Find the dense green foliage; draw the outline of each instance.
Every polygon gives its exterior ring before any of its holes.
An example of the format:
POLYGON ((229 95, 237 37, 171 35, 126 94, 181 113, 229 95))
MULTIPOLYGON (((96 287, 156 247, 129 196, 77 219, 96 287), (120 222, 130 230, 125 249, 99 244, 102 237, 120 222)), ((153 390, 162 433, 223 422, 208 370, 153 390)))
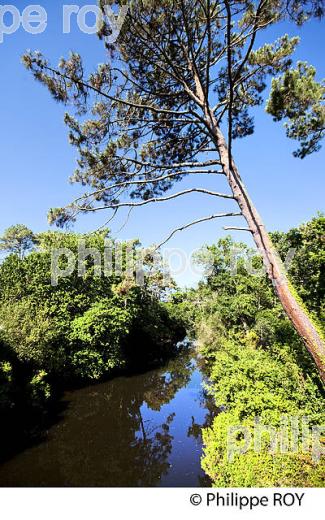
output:
MULTIPOLYGON (((198 261, 206 267, 205 281, 196 289, 173 292, 168 304, 162 304, 160 296, 166 292, 157 274, 140 287, 123 275, 99 276, 90 258, 86 258, 84 275, 80 276, 77 270, 53 285, 51 281, 51 249, 60 246, 77 252, 78 242, 83 237, 87 246, 103 251, 105 233, 85 236, 57 232, 37 235, 38 250, 21 259, 17 254, 10 254, 0 266, 0 412, 7 415, 15 411, 46 409, 58 382, 62 385, 95 381, 112 374, 117 370, 146 367, 170 354, 176 341, 182 338, 184 321, 189 333, 196 338, 209 376, 208 391, 220 412, 203 431, 204 449, 202 467, 216 486, 322 486, 324 482, 324 459, 316 460, 311 449, 313 445, 312 427, 324 424, 324 396, 322 386, 314 366, 276 297, 263 271, 261 259, 244 244, 238 244, 226 238, 198 253, 198 261), (255 450, 253 442, 256 434, 256 416, 264 426, 280 429, 285 417, 294 418, 300 430, 305 417, 308 422, 308 449, 299 442, 297 450, 270 453, 270 434, 263 434, 260 451, 255 450), (229 459, 229 431, 230 427, 245 428, 253 440, 243 455, 238 450, 243 443, 240 433, 236 436, 233 457, 229 459)), ((284 261, 293 248, 295 253, 289 267, 289 277, 299 296, 321 327, 324 318, 325 268, 324 248, 325 218, 320 215, 311 221, 286 233, 273 233, 273 239, 284 261)), ((132 249, 137 250, 138 242, 132 242, 132 249)), ((293 441, 293 433, 289 431, 289 440, 293 441)))
MULTIPOLYGON (((229 428, 233 426, 245 426, 253 440, 256 433, 254 418, 259 417, 262 424, 280 429, 284 417, 293 417, 298 421, 301 435, 301 422, 303 417, 308 417, 309 441, 312 426, 324 425, 324 398, 320 381, 313 365, 301 342, 276 299, 272 287, 263 274, 258 276, 252 272, 249 266, 256 270, 262 263, 244 244, 236 244, 228 237, 200 254, 201 261, 207 265, 208 273, 205 282, 185 295, 177 294, 175 300, 176 306, 182 314, 186 305, 188 322, 198 339, 200 351, 206 361, 211 384, 208 389, 221 412, 215 418, 211 427, 203 431, 205 447, 202 463, 203 468, 216 486, 250 487, 259 486, 324 486, 324 459, 318 463, 312 458, 312 452, 304 449, 300 442, 297 452, 270 454, 270 436, 264 436, 260 453, 255 450, 253 442, 245 454, 235 453, 233 459, 229 460, 229 428), (233 258, 234 250, 237 258, 235 263, 233 258)), ((297 248, 289 269, 289 275, 299 294, 316 319, 324 315, 324 277, 325 267, 323 243, 325 232, 325 218, 321 216, 287 233, 274 233, 273 238, 284 258, 291 247, 297 248)), ((243 441, 239 437, 234 447, 239 447, 243 441)))
MULTIPOLYGON (((37 237, 39 249, 22 258, 15 254, 9 255, 0 266, 0 407, 7 409, 15 405, 15 397, 11 398, 11 390, 34 404, 44 403, 50 398, 52 385, 71 383, 75 381, 95 381, 108 376, 116 370, 145 367, 169 355, 177 341, 183 339, 185 332, 180 323, 171 318, 165 305, 160 302, 156 281, 151 282, 147 276, 145 284, 142 288, 124 274, 98 274, 90 256, 84 259, 84 272, 82 277, 76 268, 71 275, 59 279, 57 285, 51 282, 51 252, 54 247, 68 248, 77 255, 79 242, 81 238, 87 247, 96 248, 100 253, 104 252, 104 240, 106 232, 85 236, 68 233, 42 233, 37 237)), ((122 245, 122 251, 128 247, 135 251, 138 247, 137 242, 122 245)))

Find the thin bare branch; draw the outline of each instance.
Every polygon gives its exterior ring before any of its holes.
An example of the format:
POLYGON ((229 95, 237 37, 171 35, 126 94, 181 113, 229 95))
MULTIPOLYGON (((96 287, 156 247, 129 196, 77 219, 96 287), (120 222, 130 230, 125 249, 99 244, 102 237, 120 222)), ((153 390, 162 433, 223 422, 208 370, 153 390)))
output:
POLYGON ((229 227, 227 226, 222 228, 225 230, 232 230, 239 231, 248 232, 252 233, 252 230, 248 228, 240 227, 229 227))
POLYGON ((193 226, 201 223, 213 220, 218 218, 235 217, 242 216, 242 214, 240 213, 218 213, 220 214, 215 214, 195 220, 189 223, 179 227, 173 230, 164 241, 159 244, 155 249, 156 250, 157 250, 167 243, 177 232, 180 232, 193 226))

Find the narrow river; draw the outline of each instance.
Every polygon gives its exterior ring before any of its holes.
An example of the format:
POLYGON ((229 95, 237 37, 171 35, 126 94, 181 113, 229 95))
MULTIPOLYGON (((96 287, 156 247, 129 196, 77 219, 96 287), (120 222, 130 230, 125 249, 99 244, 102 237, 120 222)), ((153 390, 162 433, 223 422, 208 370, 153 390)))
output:
POLYGON ((164 366, 139 375, 119 377, 105 383, 66 393, 64 397, 64 409, 59 420, 48 430, 42 442, 26 449, 0 466, 0 486, 129 486, 166 487, 205 486, 210 485, 200 466, 202 451, 201 426, 210 424, 213 414, 213 406, 202 387, 204 377, 194 350, 191 346, 183 350, 179 355, 164 366))

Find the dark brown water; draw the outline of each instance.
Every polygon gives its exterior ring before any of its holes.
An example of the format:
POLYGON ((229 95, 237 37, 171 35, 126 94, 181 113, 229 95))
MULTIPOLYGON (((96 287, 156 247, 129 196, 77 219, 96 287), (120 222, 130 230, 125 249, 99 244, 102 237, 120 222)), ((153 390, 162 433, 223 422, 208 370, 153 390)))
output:
POLYGON ((43 441, 21 452, 0 466, 0 486, 6 486, 148 486, 163 486, 168 487, 209 485, 200 465, 202 451, 201 426, 210 423, 213 413, 211 404, 202 387, 203 376, 193 350, 187 349, 163 367, 143 374, 116 378, 106 383, 67 393, 64 398, 66 406, 60 420, 47 431, 43 441))

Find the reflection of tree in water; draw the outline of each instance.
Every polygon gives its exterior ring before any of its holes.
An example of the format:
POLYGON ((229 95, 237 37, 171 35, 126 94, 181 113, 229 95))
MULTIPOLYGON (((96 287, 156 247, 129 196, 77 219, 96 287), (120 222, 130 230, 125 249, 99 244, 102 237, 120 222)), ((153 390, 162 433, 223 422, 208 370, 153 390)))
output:
MULTIPOLYGON (((165 368, 129 378, 118 378, 107 384, 110 393, 101 393, 100 388, 92 390, 91 410, 84 409, 86 400, 82 398, 79 402, 73 403, 74 415, 78 423, 86 421, 82 438, 78 442, 80 455, 91 452, 91 457, 85 464, 78 455, 78 464, 83 464, 85 472, 80 472, 80 480, 86 478, 88 484, 116 486, 154 486, 169 469, 168 458, 172 449, 172 437, 169 431, 175 414, 169 415, 162 424, 156 424, 143 418, 142 407, 145 402, 151 410, 158 411, 165 404, 169 403, 179 389, 187 383, 190 377, 189 361, 181 361, 182 356, 174 360, 165 368), (92 444, 97 453, 93 456, 92 444), (79 406, 75 409, 75 403, 79 406)), ((75 446, 66 453, 66 441, 63 441, 65 461, 76 460, 75 446)), ((75 467, 68 464, 64 476, 72 468, 71 478, 75 480, 75 467)), ((75 435, 68 434, 70 442, 75 435)))
POLYGON ((206 414, 203 422, 196 423, 194 415, 192 417, 192 421, 190 427, 189 425, 187 436, 192 437, 198 441, 198 443, 202 443, 202 429, 212 426, 213 419, 218 411, 213 401, 212 397, 209 396, 206 391, 202 390, 201 397, 201 404, 202 408, 206 409, 206 414))
POLYGON ((136 463, 137 470, 142 469, 137 476, 137 486, 151 486, 158 482, 162 475, 167 474, 169 467, 168 458, 172 449, 172 443, 173 437, 169 434, 170 425, 174 419, 175 413, 168 416, 164 424, 157 426, 149 426, 146 428, 141 416, 141 429, 142 437, 137 442, 138 457, 136 463))
MULTIPOLYGON (((213 397, 209 395, 208 389, 208 385, 203 384, 199 396, 200 405, 202 409, 206 410, 206 414, 204 420, 199 424, 195 422, 195 417, 192 417, 192 421, 191 425, 188 429, 187 437, 192 437, 201 443, 202 439, 202 429, 206 428, 211 426, 214 418, 218 412, 218 410, 215 405, 213 397)), ((204 364, 201 359, 197 359, 196 361, 202 375, 206 374, 205 375, 204 383, 208 382, 206 371, 204 364)))
POLYGON ((144 393, 145 400, 151 410, 159 411, 163 405, 169 403, 174 398, 176 393, 182 388, 187 385, 191 378, 194 368, 192 361, 193 352, 187 349, 181 355, 169 362, 167 366, 161 369, 157 373, 152 373, 154 377, 148 383, 147 388, 144 393))
MULTIPOLYGON (((197 445, 202 446, 202 429, 206 428, 211 426, 214 418, 218 412, 218 411, 214 403, 213 398, 209 396, 206 390, 202 389, 200 395, 200 401, 202 408, 206 410, 206 413, 203 422, 197 423, 194 416, 192 416, 191 424, 188 429, 187 434, 188 437, 192 437, 196 441, 197 445)), ((203 475, 198 477, 198 487, 211 487, 211 481, 207 475, 203 475)))
POLYGON ((95 387, 83 389, 68 395, 68 408, 61 423, 57 424, 49 433, 48 441, 25 452, 18 459, 10 461, 10 471, 6 472, 6 464, 0 468, 0 481, 4 485, 39 485, 56 486, 66 485, 79 486, 154 486, 169 469, 168 459, 172 449, 172 436, 169 430, 176 414, 168 415, 160 425, 143 418, 143 404, 154 411, 158 411, 174 397, 178 390, 187 384, 190 379, 193 368, 191 364, 191 352, 184 352, 169 363, 166 367, 136 376, 119 378, 95 387))
MULTIPOLYGON (((193 415, 190 424, 187 431, 187 437, 192 437, 195 441, 198 447, 202 445, 202 429, 206 428, 211 426, 214 418, 218 412, 213 399, 209 394, 206 388, 203 386, 197 398, 199 402, 201 408, 206 411, 204 418, 198 423, 193 415)), ((211 482, 208 476, 202 475, 198 477, 198 487, 211 487, 211 482)), ((197 357, 196 363, 200 370, 201 374, 205 374, 206 371, 203 363, 197 357)))

